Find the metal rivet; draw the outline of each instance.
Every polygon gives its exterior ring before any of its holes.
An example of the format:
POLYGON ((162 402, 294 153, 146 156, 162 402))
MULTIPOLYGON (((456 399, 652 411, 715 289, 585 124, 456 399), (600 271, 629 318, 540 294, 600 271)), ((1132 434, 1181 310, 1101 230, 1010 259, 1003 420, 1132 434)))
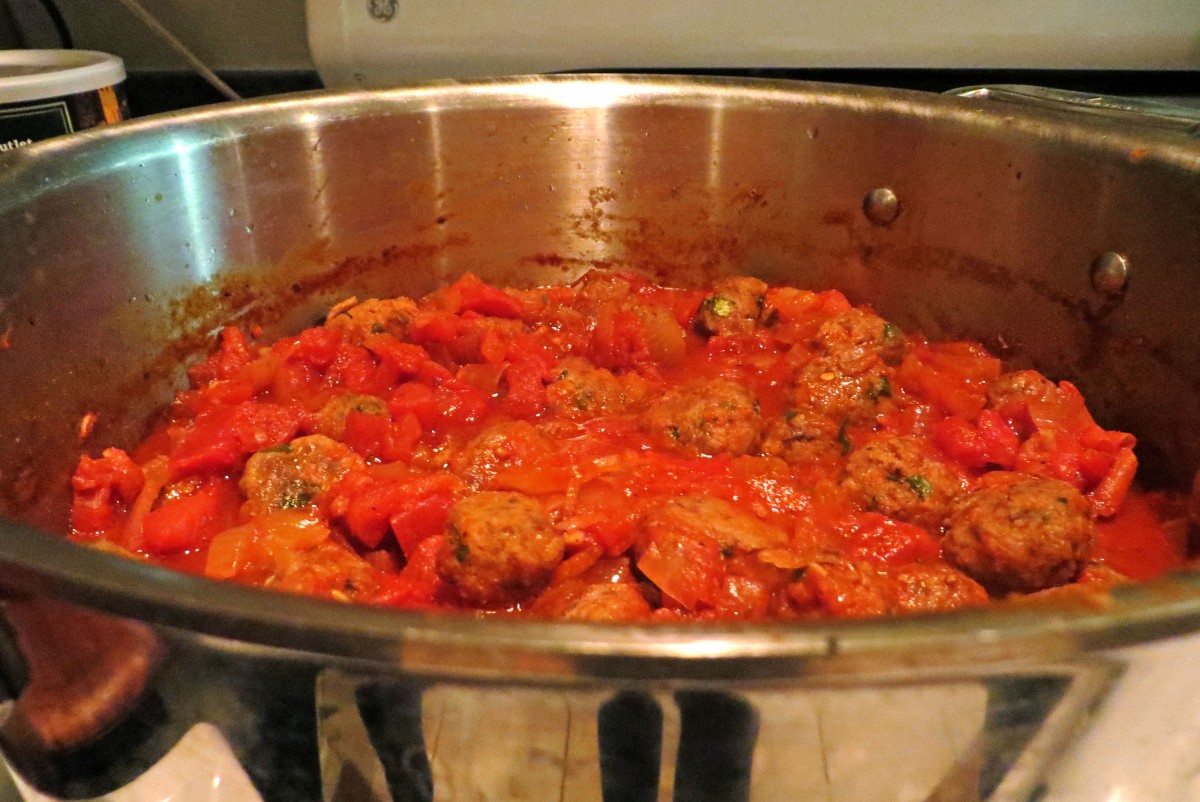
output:
POLYGON ((373 19, 383 22, 387 22, 393 19, 396 15, 398 8, 398 0, 368 0, 368 12, 373 19))
POLYGON ((1113 251, 1108 251, 1097 257, 1091 265, 1091 283, 1096 290, 1110 296, 1116 296, 1123 293, 1127 285, 1129 277, 1130 265, 1128 258, 1121 254, 1113 251))
POLYGON ((867 218, 874 224, 884 226, 891 224, 898 216, 900 212, 900 205, 898 197, 890 188, 876 188, 867 193, 863 201, 863 211, 867 218))

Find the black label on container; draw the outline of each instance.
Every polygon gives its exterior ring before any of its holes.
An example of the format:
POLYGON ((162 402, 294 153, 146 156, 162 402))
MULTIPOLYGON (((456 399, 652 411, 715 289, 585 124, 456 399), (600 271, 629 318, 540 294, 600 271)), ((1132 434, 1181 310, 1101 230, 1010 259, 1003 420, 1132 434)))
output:
POLYGON ((72 132, 73 129, 67 103, 63 101, 57 101, 34 106, 28 106, 6 109, 0 108, 0 152, 6 152, 44 139, 72 132))

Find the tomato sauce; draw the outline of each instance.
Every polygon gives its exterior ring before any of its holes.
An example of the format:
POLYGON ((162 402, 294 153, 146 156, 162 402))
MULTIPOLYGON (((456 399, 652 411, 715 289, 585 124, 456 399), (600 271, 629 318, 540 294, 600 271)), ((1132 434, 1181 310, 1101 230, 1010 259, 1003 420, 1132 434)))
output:
POLYGON ((1029 371, 1008 371, 978 343, 931 343, 832 292, 811 292, 736 276, 699 289, 666 288, 627 273, 594 271, 572 286, 503 290, 468 275, 422 299, 349 300, 333 308, 324 324, 269 344, 231 327, 174 400, 166 424, 130 453, 114 448, 82 458, 73 479, 73 540, 215 579, 374 605, 607 621, 783 619, 872 616, 953 609, 1066 588, 1149 578, 1183 564, 1184 548, 1172 500, 1134 488, 1134 437, 1096 425, 1076 388, 1029 371))

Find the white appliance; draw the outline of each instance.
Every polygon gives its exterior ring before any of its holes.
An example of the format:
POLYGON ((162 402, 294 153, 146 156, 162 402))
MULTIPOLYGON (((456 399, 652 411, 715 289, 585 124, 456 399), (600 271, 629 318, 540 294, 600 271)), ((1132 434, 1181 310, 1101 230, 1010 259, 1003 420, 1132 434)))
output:
POLYGON ((598 69, 765 68, 975 68, 1164 70, 1200 68, 1200 1, 1186 0, 882 0, 787 2, 783 0, 674 0, 585 0, 484 0, 307 0, 307 28, 312 57, 327 87, 376 87, 414 79, 598 69))

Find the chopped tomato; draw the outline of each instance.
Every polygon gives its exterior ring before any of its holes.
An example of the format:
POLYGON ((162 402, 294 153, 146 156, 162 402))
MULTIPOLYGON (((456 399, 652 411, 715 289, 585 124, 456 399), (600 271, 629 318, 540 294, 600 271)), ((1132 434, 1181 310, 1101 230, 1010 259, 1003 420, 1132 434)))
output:
POLYGON ((214 535, 232 525, 236 517, 237 491, 229 481, 212 481, 192 493, 168 500, 147 514, 142 522, 141 546, 150 553, 167 554, 193 549, 209 541, 214 535))
POLYGON ((222 330, 215 353, 189 371, 190 382, 141 446, 81 459, 72 482, 71 537, 214 578, 339 599, 418 609, 477 608, 496 614, 609 621, 672 621, 865 616, 952 609, 1011 592, 1044 593, 1048 582, 1092 583, 1093 593, 1127 577, 1150 578, 1182 563, 1187 537, 1182 500, 1162 501, 1137 487, 1133 436, 1097 425, 1076 386, 1024 370, 1002 375, 1001 363, 976 342, 929 343, 833 290, 815 291, 733 276, 708 287, 672 288, 629 271, 602 271, 572 286, 506 290, 468 274, 420 299, 349 300, 332 311, 330 322, 260 346, 261 331, 222 330), (1021 529, 1044 521, 1047 537, 1070 540, 1071 564, 1041 565, 1035 534, 1021 529), (1013 585, 988 566, 1008 562, 1013 585))
POLYGON ((501 289, 485 284, 473 274, 467 273, 450 287, 447 292, 457 294, 460 310, 477 312, 484 315, 505 318, 519 318, 523 308, 518 300, 501 289))
POLYGON ((412 382, 402 384, 395 390, 388 402, 389 411, 393 417, 398 419, 405 415, 410 414, 417 419, 422 426, 430 426, 437 419, 438 411, 438 406, 433 389, 423 384, 412 382))
POLYGON ((944 343, 935 345, 924 345, 913 348, 898 370, 897 379, 900 385, 925 401, 954 415, 970 420, 976 417, 985 405, 987 382, 997 378, 1001 371, 1000 362, 977 345, 966 343, 944 343))
POLYGON ((176 477, 207 472, 219 472, 237 467, 244 457, 261 449, 283 444, 295 437, 300 427, 299 412, 294 408, 248 401, 229 408, 218 408, 201 415, 190 427, 180 430, 178 441, 170 456, 171 475, 176 477))
POLYGON ((360 455, 369 460, 381 460, 391 462, 410 458, 414 447, 420 439, 422 432, 420 424, 412 413, 405 413, 395 422, 386 416, 369 414, 358 411, 347 413, 342 441, 360 455))
POLYGON ((144 480, 143 470, 121 449, 110 448, 104 450, 100 458, 82 457, 72 480, 74 494, 71 512, 72 530, 76 535, 95 536, 107 532, 116 524, 119 515, 129 503, 133 501, 141 490, 144 480))
POLYGON ((619 309, 600 314, 596 322, 592 339, 591 352, 594 362, 599 366, 612 369, 628 369, 648 366, 652 358, 647 344, 646 337, 641 318, 632 311, 619 309))
POLYGON ((462 480, 448 473, 437 473, 426 475, 411 475, 398 478, 364 472, 349 475, 335 489, 334 507, 345 510, 342 516, 351 535, 368 548, 378 547, 389 530, 395 532, 398 541, 406 551, 417 542, 439 530, 444 523, 446 510, 464 487, 462 480))
POLYGON ((940 544, 928 531, 918 526, 890 519, 878 513, 862 513, 852 518, 843 531, 845 542, 844 554, 851 559, 865 561, 882 566, 898 566, 912 563, 936 561, 940 556, 940 544))
POLYGON ((221 330, 220 339, 221 343, 219 350, 208 359, 189 370, 189 378, 197 385, 220 379, 230 379, 250 362, 251 355, 245 334, 239 328, 227 327, 221 330))
POLYGON ((371 601, 375 605, 418 609, 433 607, 444 592, 445 584, 436 570, 436 560, 444 537, 438 535, 424 540, 417 544, 407 563, 400 573, 382 580, 378 592, 371 601))
POLYGON ((934 443, 948 456, 968 468, 981 469, 990 466, 1010 471, 1016 464, 1020 442, 1012 427, 995 410, 983 409, 972 424, 955 415, 932 424, 930 434, 934 443))

